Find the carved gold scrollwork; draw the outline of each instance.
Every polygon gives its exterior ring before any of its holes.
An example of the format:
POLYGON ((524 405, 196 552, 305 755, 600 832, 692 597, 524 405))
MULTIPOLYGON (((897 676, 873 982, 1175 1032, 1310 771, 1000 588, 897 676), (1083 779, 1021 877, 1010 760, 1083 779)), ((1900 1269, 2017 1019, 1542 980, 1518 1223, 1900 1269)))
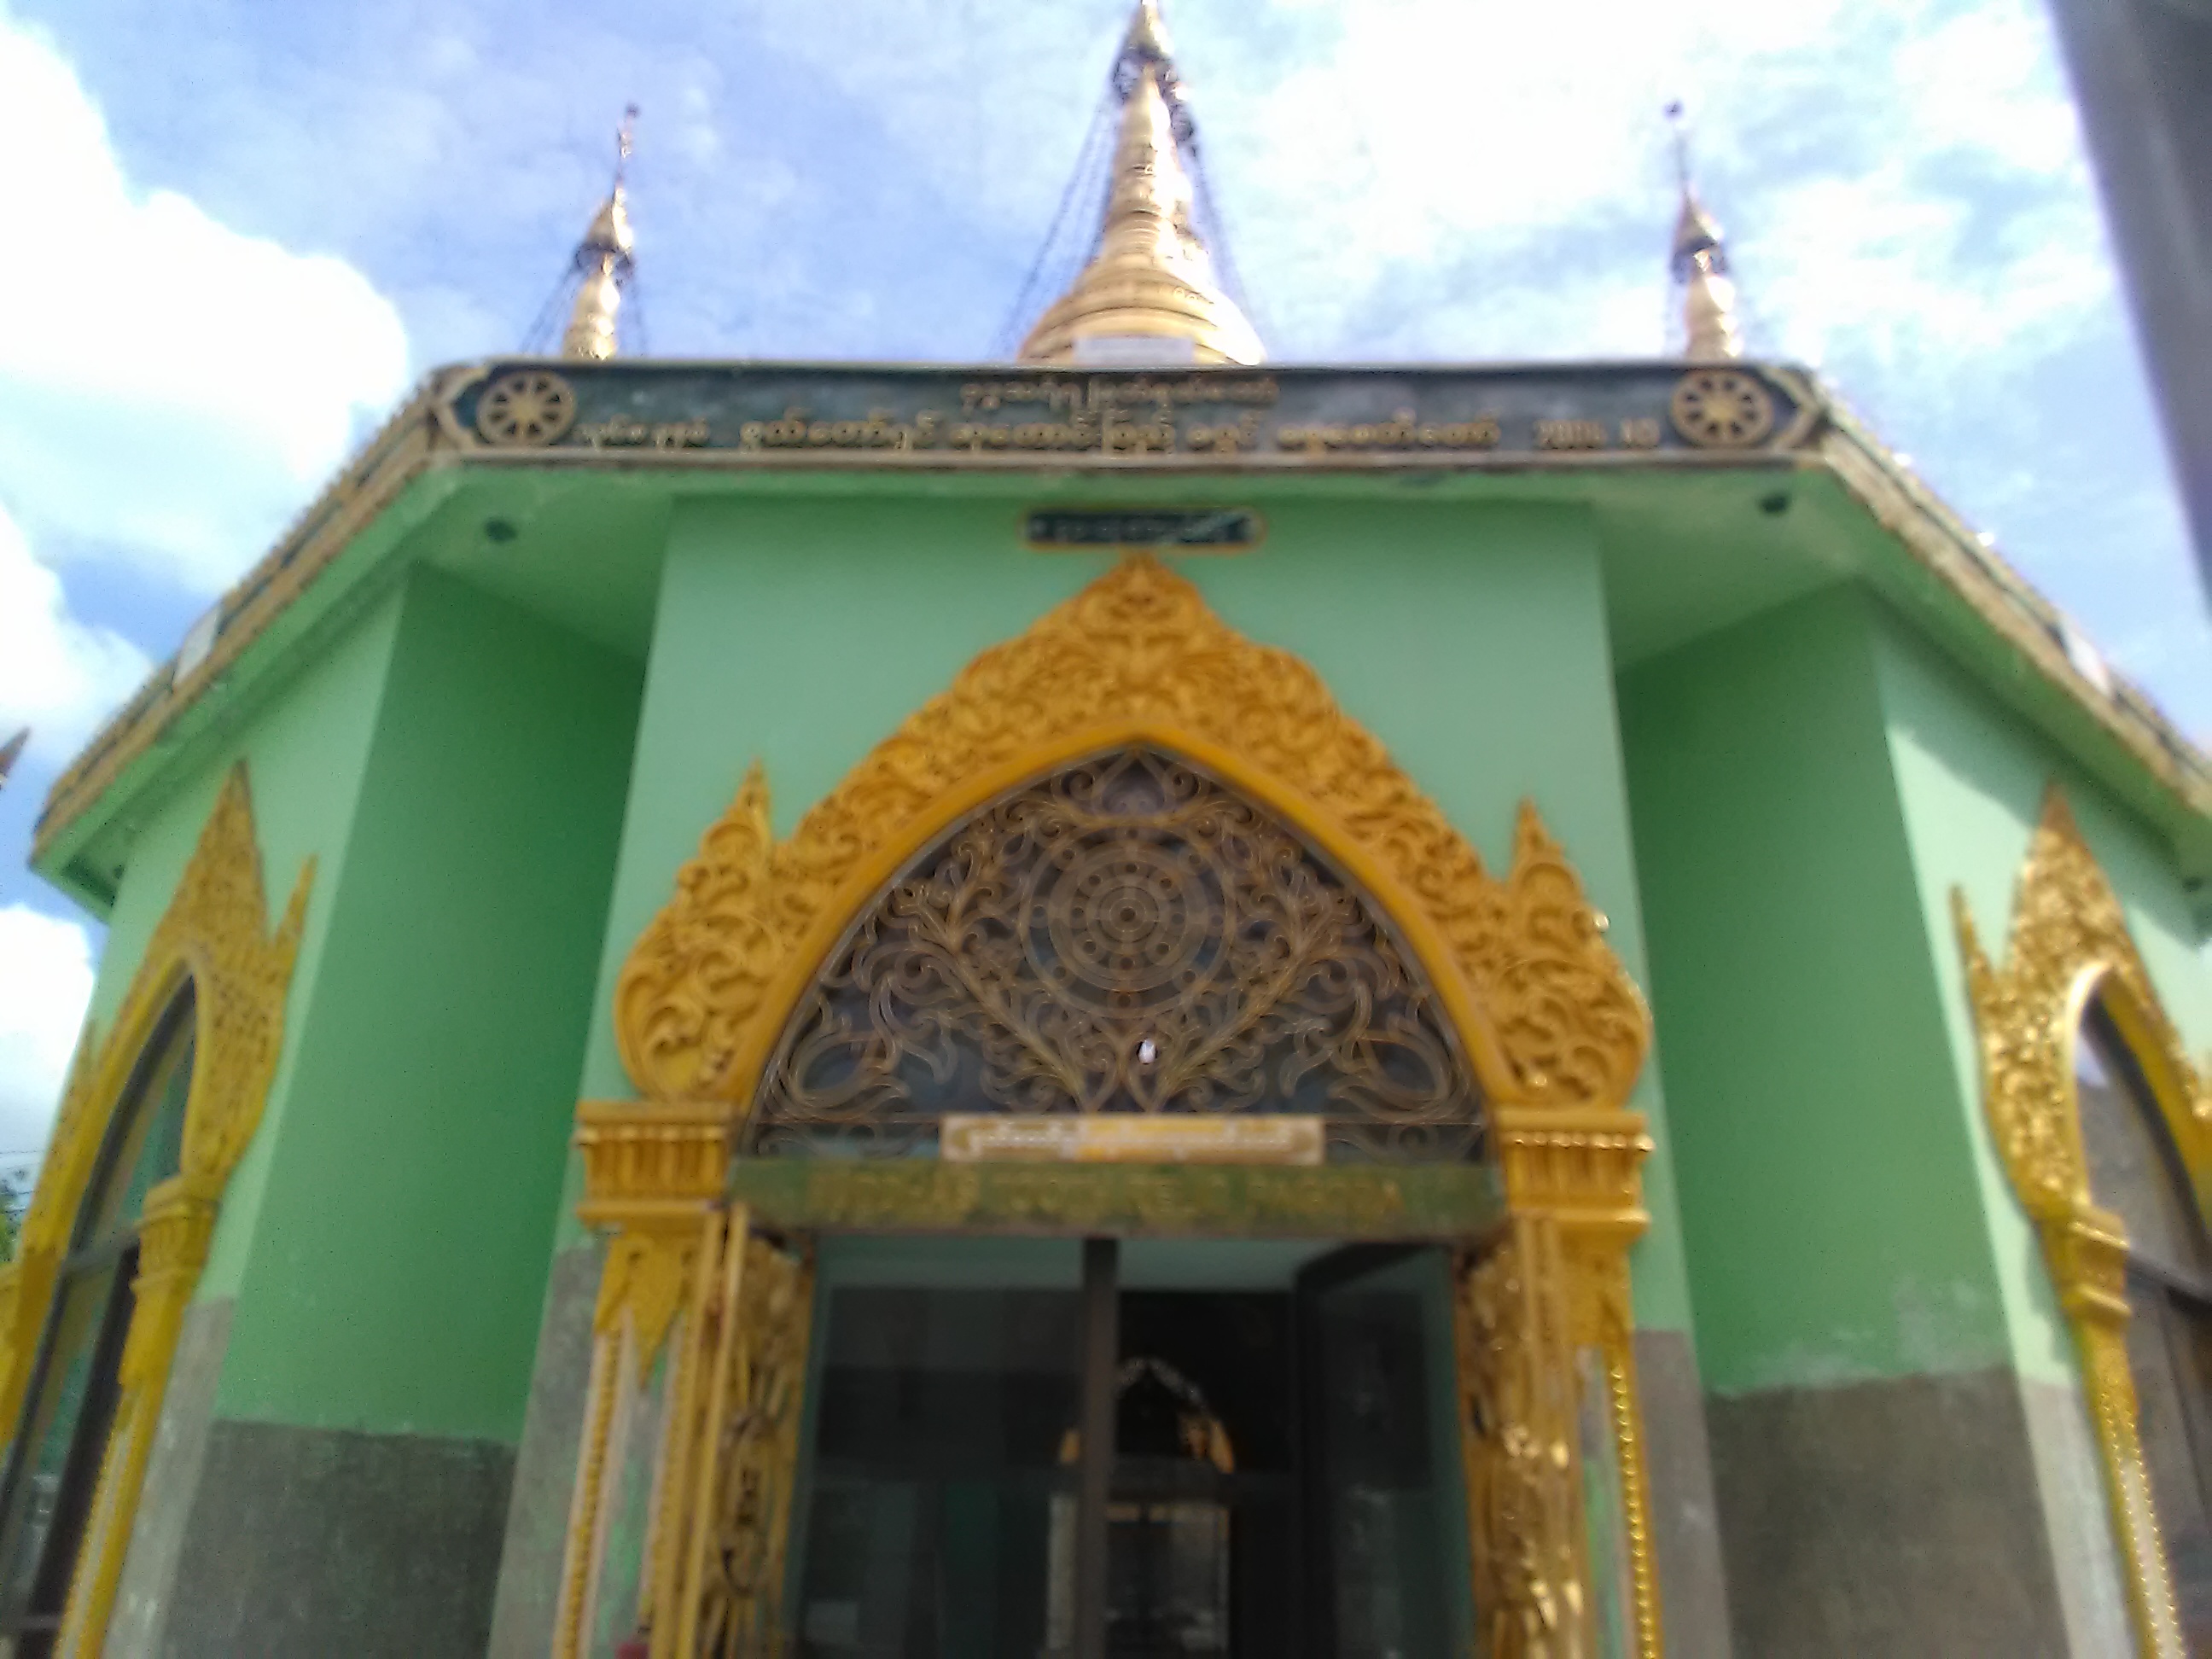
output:
POLYGON ((2141 1653, 2160 1659, 2182 1652, 2182 1641, 2139 1440, 2136 1400, 2125 1350, 2127 1243, 2123 1223, 2093 1201, 2074 1078, 2073 1049, 2082 1008, 2100 990, 2150 1084, 2203 1204, 2212 1174, 2212 1099, 2160 1005, 2114 896, 2056 787, 2051 789, 2017 884, 2007 958, 2000 969, 1984 953, 1962 892, 1954 891, 1954 909, 1980 1044, 1984 1102, 1992 1135, 2021 1206, 2038 1225, 2052 1282, 2074 1335, 2121 1552, 2128 1572, 2131 1614, 2141 1653))
POLYGON ((0 1271, 0 1418, 19 1421, 36 1351, 52 1310, 54 1286, 97 1162, 143 1049, 187 978, 195 991, 194 1063, 186 1100, 179 1173, 152 1189, 139 1219, 140 1255, 114 1416, 102 1457, 83 1545, 70 1582, 58 1651, 94 1653, 105 1638, 183 1317, 204 1265, 224 1185, 257 1127, 282 1048, 285 1002, 314 870, 307 861, 280 922, 270 931, 247 780, 242 765, 231 770, 107 1032, 84 1031, 13 1263, 0 1271))
POLYGON ((782 1601, 812 1307, 812 1270, 805 1255, 747 1233, 741 1213, 732 1223, 714 1327, 705 1335, 710 1362, 707 1405, 681 1620, 667 1655, 708 1655, 719 1659, 768 1659, 786 1651, 782 1601))
POLYGON ((1537 1228, 1537 1260, 1557 1288, 1570 1367, 1584 1353, 1595 1357, 1595 1376, 1606 1397, 1595 1402, 1608 1432, 1618 1480, 1637 1654, 1652 1659, 1663 1650, 1656 1557, 1650 1530, 1648 1480, 1633 1349, 1634 1327, 1627 1251, 1650 1224, 1640 1195, 1640 1167, 1654 1147, 1641 1115, 1617 1109, 1508 1107, 1499 1109, 1495 1131, 1516 1229, 1537 1228))
POLYGON ((709 1097, 746 1109, 786 1018, 850 920, 913 854, 1000 793, 1060 765, 1118 744, 1152 742, 1285 817, 1382 905, 1433 978, 1493 1097, 1620 1105, 1632 1085, 1648 1042, 1648 1016, 1558 846, 1524 806, 1510 875, 1492 879, 1473 848, 1364 730, 1345 716, 1306 664, 1238 636, 1215 617, 1190 583, 1146 556, 1127 560, 1017 638, 985 652, 863 762, 780 843, 770 839, 766 784, 757 769, 678 878, 677 893, 635 945, 616 989, 616 1031, 625 1067, 647 1097, 672 1101, 709 1097))
POLYGON ((1485 1257, 1463 1259, 1459 1270, 1456 1331, 1474 1602, 1484 1626, 1483 1652, 1491 1659, 1582 1659, 1592 1652, 1572 1345, 1566 1319, 1565 1266, 1555 1223, 1518 1221, 1485 1257))

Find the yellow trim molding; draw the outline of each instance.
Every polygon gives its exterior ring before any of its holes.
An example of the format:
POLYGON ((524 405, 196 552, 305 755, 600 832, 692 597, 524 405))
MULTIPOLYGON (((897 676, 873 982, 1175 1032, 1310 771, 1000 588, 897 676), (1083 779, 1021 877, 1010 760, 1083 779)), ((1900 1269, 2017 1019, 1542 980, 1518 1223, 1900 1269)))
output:
POLYGON ((121 1394, 100 1467, 84 1542, 71 1581, 58 1649, 63 1655, 97 1654, 105 1638, 185 1310, 200 1277, 224 1185, 258 1125, 282 1048, 286 999, 314 872, 312 859, 303 869, 279 926, 270 933, 247 779, 242 763, 231 771, 108 1032, 84 1031, 14 1261, 0 1270, 0 1420, 20 1424, 34 1359, 51 1312, 56 1282, 101 1150, 137 1062, 162 1015, 188 981, 195 992, 195 1046, 179 1174, 152 1188, 138 1223, 140 1246, 133 1311, 120 1367, 121 1394))
POLYGON ((615 1134, 691 1136, 724 1158, 736 1144, 781 1029, 847 929, 896 872, 964 818, 1009 791, 1093 755, 1144 744, 1182 757, 1279 815, 1369 895, 1417 959, 1464 1046, 1489 1104, 1510 1217, 1494 1268, 1463 1263, 1460 1340, 1476 1578, 1498 1615, 1498 1659, 1589 1652, 1593 1640, 1578 1410, 1588 1405, 1610 1426, 1628 1547, 1636 1650, 1649 1659, 1662 1647, 1632 1354, 1626 1249, 1645 1225, 1638 1170, 1652 1143, 1626 1102, 1649 1047, 1649 1018, 1576 873, 1530 805, 1522 808, 1511 871, 1499 878, 1371 735, 1347 717, 1307 664, 1230 630, 1190 583, 1152 557, 1129 557, 1016 638, 985 652, 872 752, 780 842, 772 835, 767 781, 757 764, 629 954, 613 995, 617 1043, 643 1103, 584 1103, 579 1121, 588 1176, 585 1219, 615 1227, 577 1491, 558 1653, 580 1650, 605 1534, 605 1464, 640 1360, 623 1361, 618 1310, 659 1330, 661 1307, 689 1306, 674 1365, 645 1581, 654 1654, 696 1614, 701 1581, 668 1558, 690 1485, 717 1431, 696 1418, 702 1377, 728 1343, 706 1285, 699 1264, 747 1257, 747 1212, 714 1206, 702 1165, 653 1189, 667 1207, 648 1211, 641 1188, 617 1205, 593 1174, 615 1134), (1595 1355, 1606 1397, 1581 1403, 1577 1355, 1595 1355), (680 1287, 643 1291, 641 1250, 680 1287), (1512 1297, 1483 1288, 1512 1277, 1512 1297))
POLYGON ((1980 1042, 1984 1103, 1991 1132, 2020 1203, 2037 1224, 2056 1291, 2075 1338, 2129 1585, 2131 1615, 2142 1655, 2163 1659, 2184 1651, 2138 1433, 2137 1405, 2125 1349, 2127 1238, 2120 1218, 2097 1206, 2091 1190, 2075 1080, 2075 1046, 2082 1011, 2101 994, 2146 1075, 2188 1170, 2201 1211, 2212 1188, 2212 1100, 2161 1006, 2113 894, 2056 787, 2051 787, 2017 884, 2007 959, 2000 969, 1984 954, 1962 892, 1954 890, 1953 903, 1980 1042))

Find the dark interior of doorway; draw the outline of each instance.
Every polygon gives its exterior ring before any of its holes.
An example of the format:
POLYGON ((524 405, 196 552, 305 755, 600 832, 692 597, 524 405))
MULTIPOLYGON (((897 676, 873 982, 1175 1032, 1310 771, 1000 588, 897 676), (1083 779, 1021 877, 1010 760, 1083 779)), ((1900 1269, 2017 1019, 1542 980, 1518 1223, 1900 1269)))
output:
POLYGON ((1084 1290, 856 1288, 836 1291, 828 1311, 794 1627, 798 1651, 821 1659, 1284 1659, 1442 1655, 1448 1650, 1442 1578, 1453 1552, 1433 1522, 1439 1493, 1424 1375, 1437 1332, 1387 1269, 1413 1251, 1358 1246, 1310 1262, 1293 1291, 1120 1289, 1110 1240, 1086 1247, 1084 1290), (1092 1440, 1111 1446, 1110 1459, 1085 1455, 1092 1440))

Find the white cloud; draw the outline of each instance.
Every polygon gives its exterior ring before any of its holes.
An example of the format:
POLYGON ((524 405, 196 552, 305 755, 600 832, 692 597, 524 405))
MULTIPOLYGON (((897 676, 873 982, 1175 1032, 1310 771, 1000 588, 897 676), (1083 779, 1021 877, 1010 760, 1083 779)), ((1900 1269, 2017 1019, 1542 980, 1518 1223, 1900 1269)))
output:
POLYGON ((59 576, 36 560, 21 529, 0 505, 0 742, 27 724, 33 731, 32 753, 57 762, 75 750, 103 717, 135 690, 151 666, 144 652, 111 629, 85 625, 70 615, 59 576))
MULTIPOLYGON (((1673 203, 1663 105, 1677 96, 1691 104, 1708 191, 1735 229, 1746 302, 1771 337, 1755 344, 1818 351, 1859 331, 1886 329, 1954 361, 2016 343, 2021 327, 2074 325, 2112 294, 2048 21, 2022 0, 1910 0, 1875 7, 1707 0, 1656 8, 1636 0, 1595 0, 1573 15, 1449 0, 1357 0, 1342 10, 1336 50, 1270 84, 1242 87, 1212 128, 1259 135, 1226 148, 1243 172, 1246 271, 1329 269, 1342 283, 1306 285, 1304 326, 1324 338, 1362 325, 1361 307, 1393 267, 1485 265, 1492 293, 1526 289, 1549 300, 1563 281, 1560 238, 1648 228, 1650 262, 1636 273, 1663 305, 1662 252, 1673 203), (1720 196, 1715 179, 1751 183, 1720 196)), ((1568 319, 1541 300, 1524 317, 1561 325, 1498 343, 1535 356, 1620 350, 1618 308, 1568 319)), ((1666 334, 1650 324, 1632 349, 1658 350, 1666 334)))
POLYGON ((0 1154, 33 1151, 45 1145, 94 979, 91 945, 82 927, 15 904, 0 908, 0 1154))
POLYGON ((13 225, 35 228, 38 245, 0 275, 0 307, 12 320, 0 331, 0 491, 40 541, 132 562, 191 589, 213 591, 250 563, 307 489, 341 459, 362 417, 381 412, 405 389, 407 342, 397 312, 356 270, 336 258, 301 255, 226 228, 181 195, 135 191, 123 175, 100 113, 71 69, 44 36, 0 14, 0 178, 13 225))
MULTIPOLYGON (((1590 0, 1571 13, 1481 0, 1279 0, 1265 10, 1215 3, 1173 6, 1170 17, 1242 269, 1286 353, 1325 356, 1389 336, 1410 353, 1455 349, 1474 332, 1486 352, 1549 356, 1658 351, 1668 343, 1664 245, 1674 212, 1666 102, 1687 100, 1709 194, 1734 230, 1756 349, 1826 352, 1865 334, 1872 349, 1956 362, 2018 348, 2021 331, 2063 331, 2114 296, 2051 23, 2033 0, 1590 0), (1631 268, 1618 239, 1642 234, 1650 252, 1631 268), (1462 270, 1480 271, 1480 290, 1449 289, 1462 270), (1562 303, 1576 289, 1602 299, 1593 309, 1562 303), (1634 282, 1650 295, 1639 306, 1620 290, 1634 282), (1571 241, 1593 264, 1574 270, 1571 241), (1385 295, 1403 314, 1378 315, 1385 295)), ((1126 8, 1102 3, 994 12, 988 46, 926 0, 883 0, 861 39, 821 8, 774 8, 759 24, 774 47, 839 84, 967 211, 1042 233, 1126 8), (983 80, 988 97, 948 94, 983 80)))

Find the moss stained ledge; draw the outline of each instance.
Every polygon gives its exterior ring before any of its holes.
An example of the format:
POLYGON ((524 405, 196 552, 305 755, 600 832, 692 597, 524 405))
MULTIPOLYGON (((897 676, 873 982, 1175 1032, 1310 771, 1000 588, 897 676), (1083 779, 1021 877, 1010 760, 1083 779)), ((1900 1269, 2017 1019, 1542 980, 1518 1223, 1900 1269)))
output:
POLYGON ((958 1164, 925 1158, 869 1160, 748 1158, 733 1160, 728 1194, 772 1225, 799 1230, 975 1232, 1083 1236, 1138 1231, 1152 1235, 1405 1239, 1476 1238, 1490 1233, 1505 1215, 1502 1182, 1495 1168, 1480 1164, 1340 1165, 1316 1169, 1228 1164, 958 1164))

